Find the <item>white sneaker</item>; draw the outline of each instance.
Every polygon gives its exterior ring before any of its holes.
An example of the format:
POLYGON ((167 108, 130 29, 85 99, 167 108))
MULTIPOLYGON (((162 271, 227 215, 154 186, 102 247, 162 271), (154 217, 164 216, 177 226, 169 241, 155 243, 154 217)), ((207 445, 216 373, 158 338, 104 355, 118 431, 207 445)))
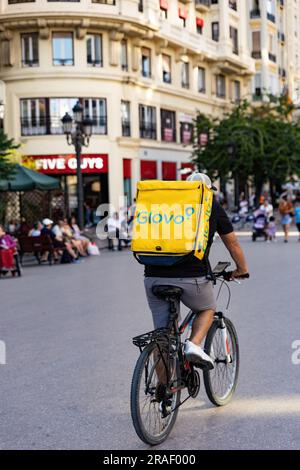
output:
POLYGON ((185 347, 185 353, 187 360, 195 364, 196 365, 202 366, 210 370, 214 368, 214 363, 210 356, 205 353, 201 347, 188 340, 186 340, 185 347))

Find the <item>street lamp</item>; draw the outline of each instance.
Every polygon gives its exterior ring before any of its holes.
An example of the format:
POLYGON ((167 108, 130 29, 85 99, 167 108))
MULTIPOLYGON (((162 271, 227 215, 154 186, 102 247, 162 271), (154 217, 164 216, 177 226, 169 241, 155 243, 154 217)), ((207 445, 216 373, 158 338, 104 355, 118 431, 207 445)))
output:
POLYGON ((73 118, 66 112, 61 120, 64 134, 66 135, 67 143, 74 146, 76 155, 77 165, 77 189, 78 211, 78 224, 81 230, 84 225, 83 194, 83 187, 81 165, 81 159, 82 147, 88 147, 93 128, 93 121, 88 117, 83 118, 83 108, 80 102, 78 100, 72 110, 73 112, 73 118))

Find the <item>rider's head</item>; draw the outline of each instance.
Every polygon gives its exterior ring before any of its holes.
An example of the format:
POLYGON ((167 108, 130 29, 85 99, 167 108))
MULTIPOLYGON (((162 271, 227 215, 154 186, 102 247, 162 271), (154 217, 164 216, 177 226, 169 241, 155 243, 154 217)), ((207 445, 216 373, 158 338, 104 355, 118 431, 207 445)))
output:
POLYGON ((203 173, 199 173, 198 171, 194 171, 187 179, 187 181, 191 181, 192 182, 196 181, 200 181, 205 184, 208 188, 213 190, 216 191, 216 189, 212 184, 211 180, 208 175, 207 175, 203 173))

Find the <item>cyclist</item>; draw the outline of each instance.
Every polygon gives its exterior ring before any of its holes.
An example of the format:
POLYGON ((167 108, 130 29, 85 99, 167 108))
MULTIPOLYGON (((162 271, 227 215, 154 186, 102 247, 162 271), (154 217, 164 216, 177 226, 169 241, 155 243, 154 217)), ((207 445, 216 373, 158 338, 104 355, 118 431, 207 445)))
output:
MULTIPOLYGON (((213 283, 210 274, 210 268, 208 257, 215 233, 218 233, 229 252, 236 265, 236 269, 232 273, 232 278, 238 278, 248 273, 247 263, 242 249, 227 215, 214 196, 210 221, 209 238, 205 260, 200 260, 195 257, 189 260, 173 266, 145 266, 145 288, 149 306, 152 313, 155 329, 168 326, 169 310, 169 304, 165 299, 160 299, 153 294, 152 287, 156 285, 168 285, 177 286, 183 289, 181 301, 197 315, 193 323, 191 336, 185 343, 185 353, 188 360, 200 366, 210 368, 214 367, 213 361, 203 350, 200 346, 212 324, 216 308, 216 302, 213 290, 213 283)), ((201 181, 211 189, 214 189, 208 176, 202 173, 194 172, 187 181, 201 181)))

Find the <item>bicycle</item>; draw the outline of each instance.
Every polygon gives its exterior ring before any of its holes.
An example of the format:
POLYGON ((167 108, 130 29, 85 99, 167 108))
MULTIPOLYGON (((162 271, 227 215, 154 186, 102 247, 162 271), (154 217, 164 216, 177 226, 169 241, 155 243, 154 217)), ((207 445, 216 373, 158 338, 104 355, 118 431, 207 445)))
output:
MULTIPOLYGON (((190 398, 196 398, 200 389, 200 375, 195 365, 186 360, 184 353, 184 343, 181 337, 195 317, 194 311, 190 311, 179 327, 178 322, 182 289, 174 286, 155 286, 152 291, 156 296, 168 300, 170 307, 169 325, 165 328, 161 328, 133 338, 133 344, 138 347, 141 353, 134 370, 131 387, 131 415, 135 430, 140 439, 147 444, 156 445, 166 440, 175 424, 179 408, 190 398), (181 402, 181 393, 186 388, 189 395, 181 402)), ((239 346, 237 334, 233 323, 220 312, 216 312, 212 325, 206 337, 204 348, 205 352, 214 360, 214 369, 203 369, 203 375, 205 390, 210 401, 217 406, 223 406, 229 403, 236 389, 239 369, 239 346)), ((230 262, 220 262, 213 271, 213 278, 222 282, 220 290, 225 282, 229 292, 228 308, 230 301, 230 289, 228 285, 229 281, 240 282, 232 278, 232 272, 225 270, 230 266, 230 262)), ((247 273, 243 278, 249 277, 247 273)))

